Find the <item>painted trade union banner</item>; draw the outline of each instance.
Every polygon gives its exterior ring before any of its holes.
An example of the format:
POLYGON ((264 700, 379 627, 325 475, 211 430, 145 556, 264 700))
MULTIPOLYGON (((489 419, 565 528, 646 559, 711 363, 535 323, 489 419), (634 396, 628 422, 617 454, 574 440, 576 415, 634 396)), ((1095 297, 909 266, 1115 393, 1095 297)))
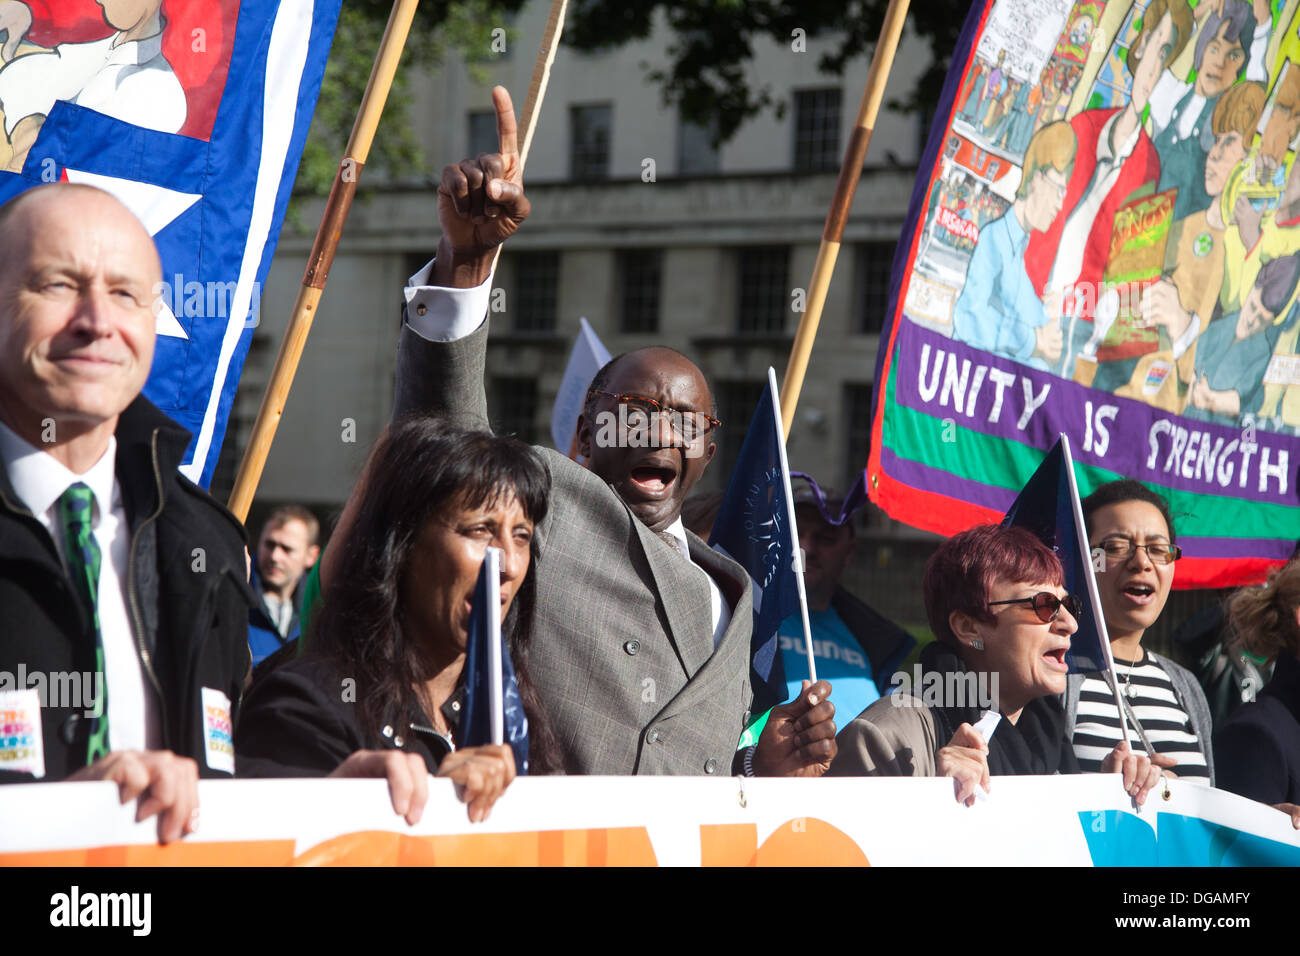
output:
POLYGON ((1225 586, 1261 580, 1266 568, 1289 558, 1300 535, 1296 474, 1300 459, 1300 134, 1300 0, 976 0, 956 50, 896 258, 889 316, 878 362, 868 477, 872 498, 895 518, 945 534, 1001 516, 1061 432, 1071 437, 1081 495, 1116 477, 1135 477, 1169 497, 1183 551, 1175 586, 1225 586))

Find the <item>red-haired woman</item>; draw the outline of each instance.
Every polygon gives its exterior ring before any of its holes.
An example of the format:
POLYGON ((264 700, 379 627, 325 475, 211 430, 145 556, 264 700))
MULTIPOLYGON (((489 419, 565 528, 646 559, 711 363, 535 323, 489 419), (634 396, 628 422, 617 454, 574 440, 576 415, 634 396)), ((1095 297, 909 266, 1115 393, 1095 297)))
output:
MULTIPOLYGON (((1057 556, 1032 533, 1020 528, 985 525, 969 529, 942 543, 927 565, 923 586, 927 615, 936 640, 922 651, 917 679, 895 674, 895 682, 911 685, 872 704, 838 735, 839 753, 828 773, 841 776, 947 776, 953 778, 958 801, 973 805, 978 787, 989 788, 989 775, 1079 773, 1059 699, 1066 686, 1066 655, 1082 603, 1063 588, 1063 572, 1057 556)), ((1121 743, 1105 758, 1103 772, 1122 772, 1125 788, 1140 804, 1159 780, 1160 770, 1121 743)))

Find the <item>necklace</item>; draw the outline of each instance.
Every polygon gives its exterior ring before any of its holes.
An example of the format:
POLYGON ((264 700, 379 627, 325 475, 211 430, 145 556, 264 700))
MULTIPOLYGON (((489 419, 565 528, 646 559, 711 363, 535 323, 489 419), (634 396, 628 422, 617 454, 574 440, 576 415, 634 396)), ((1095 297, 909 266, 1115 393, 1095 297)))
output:
MULTIPOLYGON (((1131 672, 1135 664, 1125 663, 1124 665, 1126 669, 1123 675, 1124 693, 1131 700, 1135 698, 1138 692, 1137 688, 1130 683, 1131 672)), ((1118 666, 1120 662, 1116 659, 1115 663, 1118 666)))

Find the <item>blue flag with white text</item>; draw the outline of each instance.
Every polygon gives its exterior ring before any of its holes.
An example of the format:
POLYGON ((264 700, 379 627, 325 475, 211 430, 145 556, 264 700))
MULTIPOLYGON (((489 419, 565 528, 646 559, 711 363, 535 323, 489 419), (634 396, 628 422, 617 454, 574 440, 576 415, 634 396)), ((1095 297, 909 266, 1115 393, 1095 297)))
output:
POLYGON ((206 488, 217 461, 242 367, 258 320, 260 300, 314 109, 340 8, 340 0, 154 0, 130 5, 131 24, 122 22, 124 6, 90 0, 29 0, 30 26, 19 33, 11 26, 0 74, 0 203, 43 183, 61 181, 91 184, 112 193, 139 217, 159 247, 163 281, 157 292, 156 352, 144 395, 193 434, 181 471, 206 488))
POLYGON ((785 618, 800 611, 793 559, 799 545, 789 518, 790 508, 786 495, 789 477, 782 474, 781 433, 777 400, 770 381, 756 408, 711 533, 709 544, 745 567, 754 583, 754 623, 751 650, 753 697, 752 713, 758 714, 787 699, 787 687, 779 646, 778 628, 785 618))
POLYGON ((463 676, 464 694, 464 708, 460 736, 463 748, 492 744, 492 705, 490 688, 489 642, 496 632, 501 652, 501 680, 504 718, 503 729, 504 742, 509 743, 514 753, 517 773, 521 775, 528 773, 528 726, 508 648, 489 618, 491 614, 499 615, 499 608, 488 597, 488 563, 485 559, 476 587, 468 629, 467 650, 463 676))
POLYGON ((1084 607, 1065 659, 1071 673, 1085 673, 1105 670, 1108 666, 1098 629, 1097 615, 1090 599, 1089 575, 1093 569, 1085 560, 1087 536, 1075 507, 1076 492, 1070 480, 1070 458, 1063 441, 1059 440, 1025 485, 1005 515, 1003 525, 1025 527, 1053 549, 1062 564, 1067 592, 1080 596, 1084 607))

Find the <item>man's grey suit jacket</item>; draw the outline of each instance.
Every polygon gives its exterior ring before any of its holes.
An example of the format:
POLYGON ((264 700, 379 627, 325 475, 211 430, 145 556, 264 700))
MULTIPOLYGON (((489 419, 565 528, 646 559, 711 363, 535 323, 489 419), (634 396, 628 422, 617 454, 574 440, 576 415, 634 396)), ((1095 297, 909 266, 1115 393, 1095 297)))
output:
MULTIPOLYGON (((752 583, 743 568, 688 533, 692 561, 709 571, 731 606, 731 621, 716 650, 713 643, 709 586, 700 572, 636 518, 614 490, 590 471, 551 449, 538 447, 553 480, 548 516, 536 529, 540 555, 536 564, 537 610, 529 656, 529 671, 555 729, 571 772, 594 774, 729 774, 751 703, 749 653, 752 624, 752 583)), ((483 380, 488 332, 486 320, 475 333, 454 342, 429 342, 403 324, 399 348, 394 419, 418 411, 442 415, 464 427, 489 428, 483 380)))

